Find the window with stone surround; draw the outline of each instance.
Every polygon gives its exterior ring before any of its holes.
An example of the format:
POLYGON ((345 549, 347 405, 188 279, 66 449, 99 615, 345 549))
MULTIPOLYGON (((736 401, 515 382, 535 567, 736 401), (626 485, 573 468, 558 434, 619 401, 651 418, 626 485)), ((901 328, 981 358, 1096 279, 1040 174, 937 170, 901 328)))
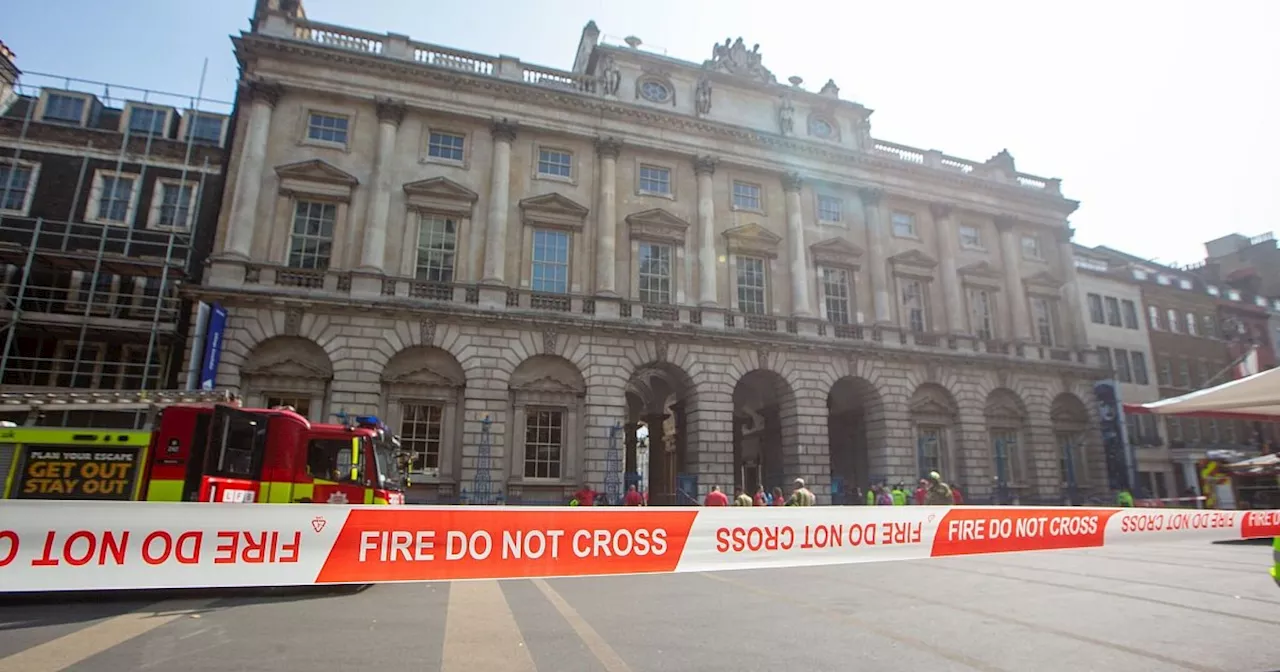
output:
POLYGON ((1056 318, 1056 309, 1055 302, 1045 297, 1030 297, 1033 324, 1037 341, 1041 346, 1054 347, 1058 341, 1056 318))
POLYGON ((184 181, 162 178, 156 181, 148 218, 148 228, 189 231, 192 226, 198 192, 198 183, 193 181, 184 181))
POLYGON ((573 179, 573 154, 564 150, 540 147, 536 169, 539 176, 557 178, 567 180, 573 179))
POLYGON ((400 404, 400 436, 402 449, 409 454, 408 471, 412 474, 421 474, 430 477, 439 477, 442 452, 445 406, 439 403, 405 402, 400 404))
POLYGON ((894 236, 906 238, 918 238, 915 214, 901 211, 895 211, 891 213, 891 227, 894 236))
POLYGON ((432 159, 459 164, 463 163, 465 158, 465 136, 458 133, 433 130, 429 132, 428 137, 427 156, 432 159))
POLYGON ((958 407, 954 399, 946 389, 937 384, 925 383, 916 389, 909 403, 909 407, 914 428, 917 465, 922 478, 930 471, 938 471, 946 479, 955 479, 958 474, 949 474, 948 470, 952 462, 950 451, 950 433, 958 417, 958 407))
POLYGON ((524 464, 523 474, 525 479, 560 479, 562 475, 562 465, 564 445, 564 425, 565 413, 562 409, 542 408, 528 408, 525 415, 524 464))
POLYGON ((570 247, 570 236, 567 232, 551 230, 536 230, 533 232, 530 282, 532 291, 542 293, 567 293, 569 285, 570 247))
POLYGON ((638 281, 639 300, 645 304, 667 305, 672 303, 673 273, 673 250, 670 245, 648 242, 640 242, 638 248, 639 258, 638 281))
POLYGON ((985 249, 983 243, 980 230, 976 225, 968 224, 963 224, 958 227, 958 232, 959 242, 962 248, 974 250, 981 250, 985 249))
POLYGON ((89 103, 89 98, 84 95, 77 95, 72 93, 54 92, 45 92, 43 112, 41 119, 46 122, 65 123, 80 125, 85 123, 85 113, 89 103))
POLYGON ((1105 300, 1106 304, 1107 322, 1108 326, 1122 327, 1122 318, 1118 298, 1108 296, 1105 300))
POLYGON ((1189 312, 1185 314, 1186 328, 1186 334, 1193 336, 1198 336, 1197 317, 1194 313, 1189 312))
POLYGON ((414 277, 420 281, 438 283, 453 283, 456 257, 458 226, 456 219, 427 214, 420 215, 414 277))
POLYGON ((312 141, 329 144, 347 146, 350 118, 346 116, 336 114, 313 111, 308 114, 306 138, 312 141))
POLYGON ((138 174, 118 173, 113 170, 97 170, 90 195, 86 220, 93 223, 119 225, 128 225, 134 220, 141 183, 138 174))
POLYGON ((970 332, 980 339, 987 340, 992 340, 996 337, 995 304, 993 292, 987 289, 972 287, 967 289, 967 295, 969 308, 970 332))
POLYGON ((1166 326, 1171 333, 1178 333, 1180 330, 1180 321, 1178 312, 1174 309, 1171 308, 1166 310, 1166 326))
POLYGON ((1102 297, 1098 294, 1091 293, 1087 296, 1090 313, 1090 318, 1093 323, 1098 324, 1105 324, 1106 320, 1102 297))
POLYGON ((925 425, 917 425, 917 433, 919 466, 921 474, 926 474, 935 470, 941 474, 946 474, 947 433, 944 427, 925 425))
POLYGON ((1114 370, 1114 363, 1112 353, 1110 348, 1101 346, 1098 346, 1096 349, 1104 365, 1104 368, 1109 371, 1114 370))
POLYGON ((331 260, 334 230, 338 208, 337 204, 326 202, 300 200, 295 202, 287 262, 289 267, 301 269, 328 270, 331 260))
POLYGON ((1184 359, 1178 361, 1178 385, 1186 390, 1192 388, 1190 361, 1188 360, 1184 359))
POLYGON ((1123 317, 1124 327, 1128 329, 1138 330, 1139 328, 1136 305, 1134 301, 1130 300, 1122 300, 1123 317))
POLYGON ((37 181, 40 164, 23 161, 16 161, 9 159, 0 159, 0 213, 24 216, 28 214, 37 181))
POLYGON ((670 168, 648 164, 639 164, 638 185, 640 194, 668 196, 672 194, 671 173, 670 168))
POLYGON ((516 423, 509 441, 512 473, 527 483, 565 484, 575 482, 580 474, 586 383, 576 366, 564 358, 552 355, 537 355, 526 360, 517 367, 510 378, 511 400, 510 412, 516 423))
POLYGON ((735 258, 737 285, 737 311, 746 314, 763 315, 768 313, 767 293, 768 287, 767 264, 765 259, 756 257, 739 256, 735 258))
POLYGON ((182 141, 193 140, 198 143, 205 143, 217 145, 222 145, 227 118, 223 116, 202 113, 193 111, 189 111, 184 119, 185 130, 183 132, 182 141))
POLYGON ((1172 378, 1172 367, 1171 362, 1168 357, 1156 356, 1157 368, 1157 383, 1161 386, 1170 387, 1173 385, 1172 378))
POLYGON ((1131 351, 1132 367, 1132 371, 1134 382, 1140 385, 1146 385, 1150 384, 1149 374, 1145 355, 1142 351, 1131 351))
POLYGON ((926 283, 916 278, 899 277, 898 281, 900 292, 902 326, 914 332, 920 333, 927 332, 929 328, 927 292, 926 283))
POLYGON ((1021 239, 1022 254, 1024 258, 1038 261, 1043 260, 1043 252, 1040 237, 1035 235, 1024 235, 1021 239))
POLYGON ((130 102, 126 104, 127 129, 130 135, 150 135, 160 137, 168 137, 168 126, 171 110, 163 107, 153 106, 130 102))
POLYGON ((1148 314, 1149 328, 1156 331, 1162 330, 1160 318, 1160 310, 1158 306, 1152 305, 1148 305, 1147 310, 1148 314))
POLYGON ((295 407, 297 413, 314 422, 324 420, 329 384, 333 377, 332 361, 324 349, 310 339, 292 336, 278 336, 261 341, 249 352, 240 368, 241 387, 244 391, 245 405, 250 408, 268 408, 279 405, 295 407))
MULTIPOLYGON (((1002 483, 1007 488, 1014 487, 1022 483, 1022 461, 1019 448, 1020 444, 1018 429, 1011 427, 997 427, 989 430, 989 444, 991 448, 992 466, 992 473, 997 477, 997 485, 1002 483)), ((999 503, 1009 503, 1007 500, 999 503)))
POLYGON ((823 267, 819 269, 821 280, 822 299, 827 321, 839 325, 847 325, 852 323, 852 286, 849 271, 843 268, 823 267))
POLYGON ((56 345, 55 360, 49 372, 48 385, 81 389, 98 389, 103 387, 104 359, 106 348, 105 343, 91 342, 82 342, 71 340, 59 340, 56 345))
POLYGON ((737 180, 733 180, 732 205, 735 210, 763 211, 762 187, 758 184, 737 180))
POLYGON ((841 224, 843 221, 843 200, 833 196, 819 195, 817 211, 818 221, 825 224, 841 224))
POLYGON ((1117 380, 1123 383, 1128 383, 1132 382, 1132 375, 1130 367, 1129 353, 1127 350, 1117 348, 1114 352, 1114 364, 1117 380))
POLYGON ((1056 431, 1055 437, 1058 448, 1058 460, 1063 483, 1068 487, 1078 487, 1087 482, 1087 465, 1085 461, 1084 443, 1081 435, 1073 431, 1056 431))

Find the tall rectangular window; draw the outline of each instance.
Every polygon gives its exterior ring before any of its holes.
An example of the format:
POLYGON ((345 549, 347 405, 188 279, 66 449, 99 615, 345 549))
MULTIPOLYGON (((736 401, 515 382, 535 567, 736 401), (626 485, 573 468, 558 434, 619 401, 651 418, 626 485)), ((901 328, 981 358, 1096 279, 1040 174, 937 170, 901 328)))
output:
POLYGON ((980 339, 991 340, 995 338, 993 299, 990 290, 973 288, 968 291, 971 332, 980 339))
POLYGON ((1189 312, 1185 314, 1186 326, 1186 334, 1193 336, 1198 336, 1197 319, 1195 314, 1189 312))
POLYGON ((922 426, 917 427, 917 452, 921 474, 935 471, 945 474, 946 436, 944 427, 922 426))
POLYGON ((569 289, 569 234, 561 231, 543 230, 535 230, 533 236, 531 278, 531 287, 534 292, 551 293, 567 293, 569 289))
POLYGON ((914 332, 925 332, 928 326, 924 288, 923 283, 918 280, 905 278, 900 279, 901 287, 901 301, 903 316, 906 322, 905 326, 914 332))
POLYGON ((1124 328, 1136 330, 1139 328, 1136 306, 1135 302, 1131 300, 1123 300, 1122 305, 1124 324, 1124 328))
POLYGON ((31 184, 33 173, 32 169, 23 165, 0 163, 0 210, 23 211, 31 184))
POLYGON ((851 311, 850 300, 851 294, 848 270, 838 268, 829 268, 823 267, 821 271, 823 294, 824 302, 828 321, 834 324, 846 325, 851 323, 851 311))
POLYGON ((345 117, 314 112, 309 115, 308 121, 307 136, 310 140, 346 145, 348 138, 349 119, 345 117))
POLYGON ((157 225, 161 227, 184 229, 189 229, 191 225, 191 208, 195 195, 195 186, 191 184, 185 184, 162 182, 160 186, 160 203, 157 216, 157 225))
POLYGON ((1157 381, 1159 385, 1169 387, 1173 386, 1172 373, 1172 362, 1167 358, 1157 358, 1157 381))
POLYGON ((764 260, 760 258, 748 257, 738 257, 736 261, 737 271, 737 289, 738 311, 747 314, 763 315, 767 313, 767 280, 764 260))
POLYGON ((457 241, 457 222, 451 218, 425 215, 421 218, 416 252, 415 275, 416 280, 437 283, 452 283, 454 279, 457 241))
POLYGON ((1179 376, 1178 380, 1181 387, 1189 389, 1192 387, 1191 380, 1190 361, 1183 359, 1178 362, 1178 368, 1179 376))
POLYGON ((1212 315, 1203 315, 1201 318, 1201 332, 1204 337, 1211 338, 1217 337, 1218 333, 1217 326, 1212 315))
POLYGON ((1115 357, 1114 362, 1117 380, 1123 383, 1128 383, 1132 382, 1129 355, 1128 351, 1123 349, 1116 349, 1114 352, 1115 357))
POLYGON ((1107 325, 1118 327, 1122 326, 1122 319, 1118 300, 1114 297, 1106 297, 1105 301, 1106 303, 1107 325))
POLYGON ((1034 324, 1036 329, 1039 345, 1051 347, 1056 344, 1056 333, 1053 316, 1053 306, 1049 300, 1041 297, 1032 297, 1031 304, 1034 324))
POLYGON ((1105 324, 1105 314, 1101 295, 1091 293, 1087 295, 1091 321, 1096 324, 1105 324))
POLYGON ((1133 378, 1135 383, 1142 385, 1148 385, 1150 382, 1146 359, 1144 353, 1140 351, 1132 351, 1131 353, 1133 378))
POLYGON ((666 305, 672 303, 672 248, 668 245, 642 242, 639 246, 639 275, 638 292, 641 303, 666 305))
POLYGON ((564 446, 564 411, 556 409, 530 409, 526 410, 526 418, 524 456, 524 478, 558 479, 561 475, 561 465, 564 446))
POLYGON ((1175 309, 1169 308, 1166 312, 1166 324, 1169 331, 1175 333, 1180 332, 1180 327, 1178 314, 1175 309))
POLYGON ((410 473, 423 474, 434 477, 439 476, 443 431, 443 407, 438 404, 416 403, 406 403, 401 406, 401 423, 400 436, 402 449, 410 455, 409 469, 410 473))
POLYGON ((135 181, 132 177, 109 175, 102 175, 102 188, 98 203, 98 219, 111 222, 126 223, 132 199, 135 181))
POLYGON ((1158 306, 1150 305, 1147 308, 1149 323, 1149 328, 1152 330, 1161 330, 1160 314, 1160 310, 1158 306))
POLYGON ((303 269, 328 270, 331 259, 333 236, 337 212, 337 205, 332 203, 306 201, 298 201, 295 206, 288 261, 288 267, 303 269))
POLYGON ((1111 349, 1106 347, 1098 346, 1097 350, 1107 370, 1114 370, 1115 367, 1111 349))

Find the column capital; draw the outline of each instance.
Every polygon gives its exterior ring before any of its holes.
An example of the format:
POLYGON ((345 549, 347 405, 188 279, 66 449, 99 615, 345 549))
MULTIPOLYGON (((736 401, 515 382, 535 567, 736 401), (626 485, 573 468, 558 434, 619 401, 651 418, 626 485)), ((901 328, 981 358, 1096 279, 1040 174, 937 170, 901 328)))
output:
POLYGON ((929 205, 931 213, 935 220, 939 220, 949 218, 954 211, 954 206, 948 203, 938 202, 934 202, 929 205))
POLYGON ((1018 224, 1018 220, 1012 216, 1003 215, 994 217, 993 222, 998 231, 1002 233, 1011 232, 1018 224))
POLYGON ((791 171, 783 174, 782 179, 782 184, 785 192, 799 192, 803 183, 803 179, 798 172, 791 171))
POLYGON ((516 137, 518 130, 518 124, 505 118, 494 120, 491 126, 491 133, 493 138, 498 141, 513 142, 516 137))
POLYGON ((1069 226, 1054 229, 1054 236, 1059 243, 1066 245, 1070 244, 1074 236, 1075 230, 1069 226))
POLYGON ((694 156, 693 162, 696 175, 710 174, 714 174, 719 162, 718 158, 708 155, 694 156))
POLYGON ((283 96, 284 90, 283 86, 276 82, 270 80, 260 79, 254 79, 245 82, 243 86, 246 94, 251 102, 263 102, 271 107, 275 107, 279 99, 283 96))
POLYGON ((596 150, 600 157, 607 158, 617 159, 620 153, 623 143, 620 139, 606 136, 598 138, 595 142, 596 150))
POLYGON ((408 107, 403 101, 399 101, 388 98, 377 97, 374 102, 377 115, 380 122, 393 124, 398 127, 402 122, 408 107))
POLYGON ((862 202, 866 206, 878 206, 884 195, 884 189, 877 187, 857 187, 856 189, 862 202))

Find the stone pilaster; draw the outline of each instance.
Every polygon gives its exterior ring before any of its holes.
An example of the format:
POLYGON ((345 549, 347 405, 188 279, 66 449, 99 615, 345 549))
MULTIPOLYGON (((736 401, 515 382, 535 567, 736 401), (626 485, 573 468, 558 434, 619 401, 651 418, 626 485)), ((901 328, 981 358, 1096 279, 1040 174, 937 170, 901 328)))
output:
POLYGON ((260 197, 272 112, 283 92, 283 88, 275 83, 259 80, 247 82, 244 96, 249 100, 249 111, 236 178, 233 189, 234 193, 224 250, 226 256, 246 260, 250 258, 258 204, 260 197))
POLYGON ((810 272, 806 251, 801 202, 802 179, 797 173, 789 173, 783 176, 786 209, 792 306, 792 315, 806 317, 812 314, 809 296, 810 272))
POLYGON ((1077 270, 1075 264, 1073 246, 1071 241, 1075 230, 1069 226, 1055 231, 1064 282, 1062 289, 1062 296, 1067 325, 1073 347, 1080 349, 1086 347, 1088 341, 1081 303, 1077 270))
MULTIPOLYGON (((370 184, 370 192, 364 225, 362 254, 359 270, 379 275, 385 272, 385 260, 389 207, 391 194, 392 162, 396 153, 398 129, 407 109, 403 103, 385 99, 376 99, 375 104, 379 121, 377 142, 370 184)), ((378 282, 377 292, 382 290, 378 282)))
POLYGON ((596 243, 596 293, 603 296, 617 296, 616 285, 617 274, 616 263, 617 219, 617 186, 616 167, 621 148, 621 142, 612 138, 602 138, 595 144, 600 160, 599 195, 597 218, 596 243))
POLYGON ((949 204, 941 203, 933 203, 930 207, 935 222, 939 257, 939 281, 943 290, 946 307, 947 328, 951 334, 963 334, 968 332, 966 316, 966 306, 958 273, 957 258, 958 239, 953 207, 949 204))
POLYGON ((1016 223, 1012 218, 998 217, 995 222, 999 235, 1006 289, 1009 306, 1010 333, 1015 340, 1023 342, 1031 341, 1031 327, 1026 294, 1021 272, 1021 244, 1016 231, 1016 223))
POLYGON ((890 281, 888 277, 886 248, 888 235, 887 218, 881 204, 883 194, 882 190, 874 188, 859 189, 860 198, 864 207, 867 237, 870 274, 873 297, 874 320, 875 324, 886 324, 892 322, 890 281))
POLYGON ((698 250, 699 276, 699 305, 705 307, 718 307, 717 280, 718 269, 715 240, 715 210, 713 188, 713 176, 719 160, 709 156, 701 156, 694 159, 694 168, 697 181, 698 201, 697 207, 699 243, 698 250))
POLYGON ((517 125, 504 119, 493 124, 491 130, 494 145, 491 166, 489 201, 486 224, 484 266, 482 283, 501 286, 506 284, 505 277, 506 256, 505 249, 510 203, 510 169, 512 145, 517 133, 517 125))

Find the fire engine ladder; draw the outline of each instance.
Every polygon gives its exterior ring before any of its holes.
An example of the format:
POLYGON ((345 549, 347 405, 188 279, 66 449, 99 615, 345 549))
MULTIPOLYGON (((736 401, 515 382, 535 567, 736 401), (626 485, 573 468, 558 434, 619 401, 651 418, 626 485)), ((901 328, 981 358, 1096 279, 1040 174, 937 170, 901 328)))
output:
POLYGON ((236 394, 228 390, 119 390, 97 390, 59 391, 0 392, 0 412, 27 411, 26 426, 36 426, 41 415, 47 412, 78 411, 133 411, 146 413, 145 427, 150 428, 153 424, 157 413, 163 407, 176 404, 200 404, 223 403, 239 405, 240 399, 236 394))

